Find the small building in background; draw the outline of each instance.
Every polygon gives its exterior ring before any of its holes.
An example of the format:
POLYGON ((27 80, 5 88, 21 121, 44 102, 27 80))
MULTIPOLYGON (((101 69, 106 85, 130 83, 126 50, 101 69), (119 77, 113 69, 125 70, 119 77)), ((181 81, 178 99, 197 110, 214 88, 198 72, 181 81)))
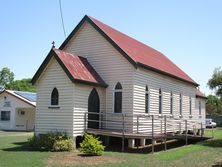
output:
POLYGON ((30 131, 34 130, 35 120, 36 99, 36 93, 19 91, 9 90, 4 90, 4 91, 0 93, 0 130, 7 130, 30 131))

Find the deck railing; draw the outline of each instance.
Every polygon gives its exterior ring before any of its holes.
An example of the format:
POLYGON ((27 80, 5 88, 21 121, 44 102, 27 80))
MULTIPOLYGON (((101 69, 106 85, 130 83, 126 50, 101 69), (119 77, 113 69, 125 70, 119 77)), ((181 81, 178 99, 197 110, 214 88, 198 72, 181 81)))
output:
POLYGON ((176 116, 172 117, 171 115, 156 115, 136 114, 114 113, 108 113, 102 112, 98 113, 92 112, 75 112, 74 119, 79 120, 79 124, 82 124, 84 121, 84 130, 91 129, 96 129, 111 130, 120 132, 125 133, 140 133, 153 135, 158 134, 176 133, 181 134, 191 133, 195 134, 203 135, 203 129, 205 125, 200 121, 196 121, 188 119, 181 118, 176 116))

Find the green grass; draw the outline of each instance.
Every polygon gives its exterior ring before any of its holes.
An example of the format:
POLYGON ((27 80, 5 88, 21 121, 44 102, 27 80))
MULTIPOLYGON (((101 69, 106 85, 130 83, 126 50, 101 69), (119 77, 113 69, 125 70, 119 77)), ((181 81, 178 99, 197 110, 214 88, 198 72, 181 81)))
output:
POLYGON ((27 149, 27 138, 28 138, 34 134, 30 133, 24 133, 20 134, 16 133, 17 134, 7 134, 0 136, 0 166, 3 167, 41 167, 47 165, 47 161, 48 157, 53 153, 47 152, 32 152, 27 149))
MULTIPOLYGON (((222 161, 222 128, 218 128, 214 130, 214 140, 205 141, 198 143, 186 146, 176 148, 165 151, 158 152, 154 154, 131 153, 111 152, 106 151, 103 156, 110 156, 122 159, 124 161, 117 163, 113 164, 105 163, 107 164, 96 165, 102 167, 112 167, 116 166, 125 167, 134 167, 136 166, 141 167, 145 166, 160 167, 165 167, 178 166, 182 167, 197 166, 203 167, 212 166, 215 162, 222 161)), ((47 166, 48 159, 52 156, 66 154, 66 153, 39 152, 35 151, 29 151, 26 146, 26 142, 28 137, 32 135, 31 133, 25 133, 21 135, 19 134, 10 135, 6 135, 0 136, 0 167, 26 167, 30 166, 34 167, 41 166, 47 166)), ((211 136, 212 134, 211 130, 207 130, 205 136, 211 136)), ((77 166, 86 166, 88 165, 82 164, 77 166)), ((73 165, 69 165, 70 167, 73 165)), ((59 166, 60 165, 54 165, 59 166)))

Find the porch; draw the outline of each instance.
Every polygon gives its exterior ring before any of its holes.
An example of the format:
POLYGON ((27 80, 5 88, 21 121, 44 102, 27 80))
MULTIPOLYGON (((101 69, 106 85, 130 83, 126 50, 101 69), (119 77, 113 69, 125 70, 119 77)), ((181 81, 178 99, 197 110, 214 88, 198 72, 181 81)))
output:
MULTIPOLYGON (((187 145, 189 140, 200 140, 205 138, 203 137, 205 124, 201 122, 191 120, 169 115, 160 116, 160 115, 135 114, 125 114, 107 113, 99 112, 101 113, 89 112, 84 113, 76 113, 74 114, 84 121, 83 129, 84 127, 83 131, 91 134, 103 136, 107 137, 107 145, 109 142, 109 137, 117 137, 122 139, 122 151, 124 151, 125 139, 128 139, 128 147, 135 147, 135 140, 140 140, 140 146, 145 146, 146 140, 151 140, 152 152, 154 152, 154 148, 157 140, 162 142, 160 143, 164 143, 164 149, 167 150, 167 141, 173 139, 180 139, 184 140, 187 145)), ((213 131, 212 136, 213 138, 213 131)))

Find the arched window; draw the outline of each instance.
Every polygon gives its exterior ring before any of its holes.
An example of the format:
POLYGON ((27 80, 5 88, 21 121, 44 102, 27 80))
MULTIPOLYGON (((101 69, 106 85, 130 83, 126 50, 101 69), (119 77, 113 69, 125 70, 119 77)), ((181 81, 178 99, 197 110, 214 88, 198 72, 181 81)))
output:
POLYGON ((120 83, 118 82, 115 87, 114 94, 114 112, 117 113, 122 113, 122 87, 120 83))
POLYGON ((190 115, 192 115, 192 99, 190 95, 189 101, 189 105, 190 115))
POLYGON ((51 105, 59 105, 59 94, 57 88, 54 88, 51 94, 51 105))
POLYGON ((162 114, 162 91, 163 90, 159 89, 159 114, 162 114))
POLYGON ((201 115, 201 101, 199 101, 199 115, 201 115))
POLYGON ((148 86, 146 86, 145 93, 145 113, 149 113, 149 104, 150 106, 149 99, 150 101, 149 95, 149 91, 148 86))
POLYGON ((171 90, 170 99, 170 114, 173 114, 173 94, 171 90))
POLYGON ((180 94, 180 114, 182 117, 182 94, 180 94))

